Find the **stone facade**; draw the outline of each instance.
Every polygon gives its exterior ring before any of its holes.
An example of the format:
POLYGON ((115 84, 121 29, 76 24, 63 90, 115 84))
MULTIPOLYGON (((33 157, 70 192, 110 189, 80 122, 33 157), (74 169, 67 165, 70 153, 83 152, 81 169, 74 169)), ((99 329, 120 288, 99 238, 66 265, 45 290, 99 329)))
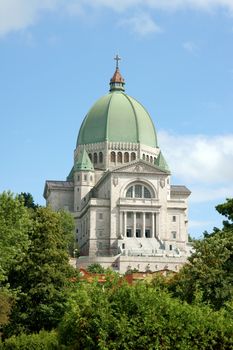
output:
MULTIPOLYGON (((84 267, 94 262, 99 262, 105 267, 110 266, 122 272, 135 268, 141 271, 150 270, 154 271, 166 268, 177 271, 185 261, 190 252, 191 247, 188 243, 187 230, 188 219, 187 214, 187 201, 190 191, 184 186, 171 186, 170 181, 170 172, 161 169, 153 163, 140 159, 140 154, 136 153, 136 160, 130 160, 125 163, 116 162, 111 168, 104 171, 98 170, 90 171, 82 170, 74 173, 74 181, 47 181, 44 195, 47 201, 47 205, 51 205, 55 210, 62 209, 68 210, 73 213, 75 219, 77 240, 80 248, 81 257, 77 261, 77 265, 84 267)), ((108 156, 111 164, 111 152, 108 156)), ((157 156, 157 149, 152 159, 157 156)), ((107 158, 102 161, 107 163, 107 158)))
POLYGON ((46 181, 44 195, 47 204, 56 210, 63 209, 70 211, 74 216, 76 227, 76 239, 80 248, 81 257, 77 259, 77 267, 85 267, 93 263, 99 263, 105 267, 110 267, 122 273, 130 269, 136 269, 140 271, 153 271, 166 269, 177 271, 185 262, 190 253, 191 247, 188 241, 187 227, 188 221, 188 206, 187 202, 190 192, 185 186, 171 186, 171 174, 158 146, 152 147, 139 142, 120 142, 109 140, 84 144, 78 144, 74 152, 74 166, 66 181, 46 181))

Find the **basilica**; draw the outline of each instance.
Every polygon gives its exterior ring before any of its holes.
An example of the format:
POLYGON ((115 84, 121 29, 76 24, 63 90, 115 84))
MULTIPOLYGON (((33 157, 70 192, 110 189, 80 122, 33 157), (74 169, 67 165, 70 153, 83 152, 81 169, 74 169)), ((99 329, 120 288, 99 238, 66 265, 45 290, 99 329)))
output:
POLYGON ((80 128, 74 153, 74 163, 66 181, 46 181, 44 195, 47 204, 55 210, 64 209, 70 211, 74 217, 76 237, 80 251, 80 256, 77 260, 76 265, 84 268, 93 263, 98 263, 105 267, 109 267, 121 273, 135 269, 142 271, 156 271, 165 270, 178 271, 185 262, 190 254, 191 246, 188 242, 187 226, 188 222, 188 206, 187 202, 190 192, 184 185, 171 185, 171 174, 163 154, 158 145, 156 132, 152 119, 142 104, 125 93, 125 83, 118 66, 119 56, 116 56, 116 69, 110 81, 110 88, 109 93, 97 100, 91 108, 84 119, 80 128))

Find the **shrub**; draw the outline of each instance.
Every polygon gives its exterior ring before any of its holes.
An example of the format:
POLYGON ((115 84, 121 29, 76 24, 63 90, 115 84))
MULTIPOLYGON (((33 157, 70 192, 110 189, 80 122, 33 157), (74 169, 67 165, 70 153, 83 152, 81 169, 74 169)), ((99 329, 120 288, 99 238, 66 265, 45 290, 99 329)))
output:
POLYGON ((61 348, 58 344, 57 333, 54 331, 49 332, 43 331, 39 332, 41 333, 35 334, 22 334, 18 336, 13 336, 5 340, 5 342, 0 345, 0 350, 60 350, 61 348))
POLYGON ((214 350, 233 349, 233 320, 224 310, 214 311, 207 306, 202 305, 190 305, 171 297, 167 292, 144 283, 131 286, 122 283, 111 288, 102 288, 95 285, 82 284, 71 300, 65 316, 59 328, 60 342, 68 346, 73 350, 89 349, 94 350, 132 350, 136 349, 163 350, 177 349, 184 350, 214 350))

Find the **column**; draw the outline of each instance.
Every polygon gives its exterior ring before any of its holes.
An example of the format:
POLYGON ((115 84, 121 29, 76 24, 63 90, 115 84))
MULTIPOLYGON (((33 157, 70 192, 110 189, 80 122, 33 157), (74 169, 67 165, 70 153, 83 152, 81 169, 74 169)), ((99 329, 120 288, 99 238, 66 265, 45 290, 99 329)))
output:
POLYGON ((155 230, 154 214, 152 211, 151 215, 152 219, 152 235, 150 236, 155 237, 156 237, 155 230))
POLYGON ((136 235, 136 212, 133 212, 133 237, 137 236, 136 235))
POLYGON ((125 210, 123 213, 124 217, 123 222, 123 236, 125 237, 126 236, 127 224, 127 213, 125 210))
POLYGON ((156 236, 159 236, 159 231, 160 233, 159 226, 159 213, 156 213, 156 236))
POLYGON ((143 212, 142 215, 142 221, 143 219, 142 224, 142 237, 145 237, 145 212, 143 212))

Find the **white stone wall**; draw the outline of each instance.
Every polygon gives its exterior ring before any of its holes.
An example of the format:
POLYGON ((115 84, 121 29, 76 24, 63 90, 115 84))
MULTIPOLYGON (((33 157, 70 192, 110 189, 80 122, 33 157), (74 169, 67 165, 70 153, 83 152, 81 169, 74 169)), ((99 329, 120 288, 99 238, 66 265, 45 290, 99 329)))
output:
POLYGON ((73 212, 74 208, 74 195, 73 191, 68 190, 54 189, 55 190, 51 190, 46 200, 46 204, 47 206, 51 206, 52 209, 56 211, 61 210, 66 210, 72 212, 73 212))
POLYGON ((163 256, 154 258, 154 257, 127 256, 99 257, 81 257, 77 259, 76 266, 79 268, 86 268, 90 265, 94 263, 99 263, 105 268, 111 268, 123 274, 131 269, 136 269, 141 272, 152 271, 158 271, 162 270, 167 269, 171 271, 178 272, 183 265, 184 265, 186 261, 186 257, 179 257, 167 256, 163 256))
MULTIPOLYGON (((156 168, 153 164, 159 153, 159 149, 137 144, 125 143, 104 143, 85 145, 85 149, 93 159, 94 153, 98 154, 94 172, 84 171, 76 172, 74 176, 74 192, 70 189, 50 189, 47 201, 56 210, 63 208, 74 212, 78 242, 81 254, 86 256, 79 259, 77 263, 81 266, 96 262, 100 262, 104 267, 111 267, 123 273, 130 268, 142 271, 151 270, 155 271, 167 268, 176 271, 183 265, 190 251, 187 242, 187 195, 178 191, 171 192, 170 174, 156 168), (126 190, 133 184, 143 184, 153 193, 152 198, 126 198, 126 190), (125 162, 124 155, 129 153, 129 161, 132 153, 135 153, 135 161, 125 162), (116 163, 111 163, 111 154, 113 150, 116 155, 116 163), (103 155, 103 163, 98 162, 100 151, 103 155), (132 231, 134 237, 127 237, 129 227, 132 231), (118 152, 122 152, 122 163, 117 158, 118 152), (141 236, 137 237, 139 229, 141 236), (146 161, 139 161, 144 157, 146 161)), ((75 160, 79 151, 83 146, 79 146, 75 153, 75 160)))

